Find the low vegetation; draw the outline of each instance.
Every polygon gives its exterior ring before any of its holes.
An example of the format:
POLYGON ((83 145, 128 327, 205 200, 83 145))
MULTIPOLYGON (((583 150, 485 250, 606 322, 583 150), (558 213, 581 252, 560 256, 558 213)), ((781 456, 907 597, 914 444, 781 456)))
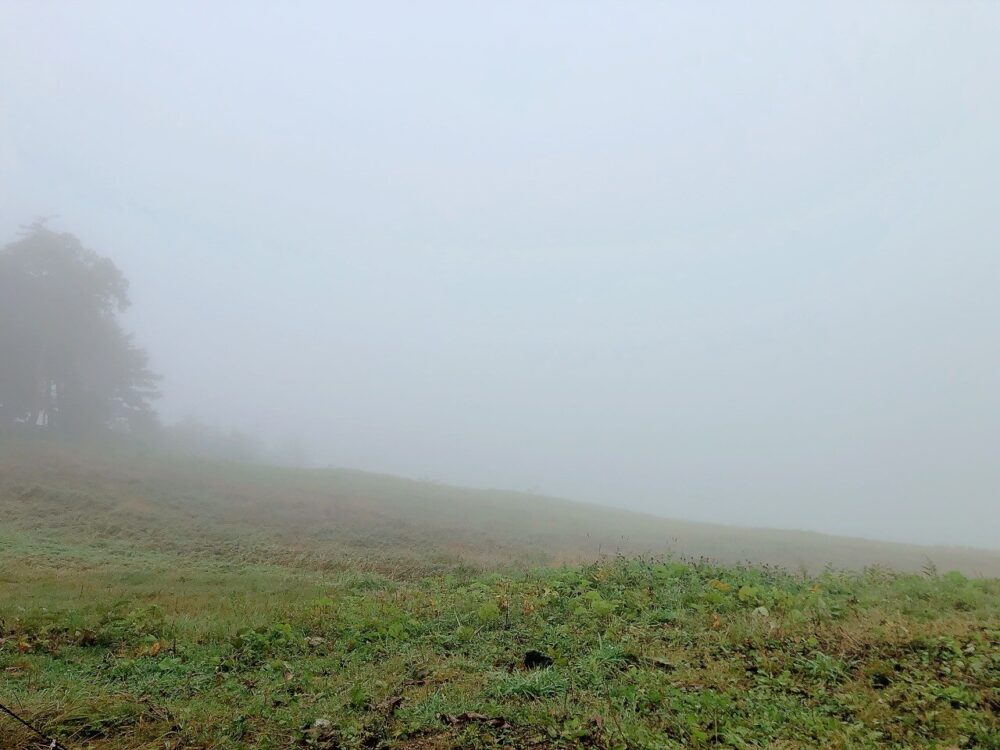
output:
MULTIPOLYGON (((373 573, 320 573, 277 566, 199 562, 110 545, 102 549, 76 549, 34 541, 4 553, 1 699, 72 748, 314 748, 549 747, 646 748, 689 747, 1000 747, 1000 584, 959 575, 898 576, 878 571, 802 578, 773 570, 620 559, 586 566, 506 574, 434 574, 404 581, 373 573), (530 650, 541 664, 524 662, 530 650)), ((0 733, 5 747, 30 747, 31 736, 7 722, 0 733)))
MULTIPOLYGON (((251 534, 224 491, 249 484, 236 467, 187 466, 141 476, 142 461, 125 469, 66 454, 47 456, 47 482, 32 481, 12 458, 9 451, 3 498, 8 520, 0 527, 0 701, 72 749, 307 748, 788 748, 937 747, 1000 748, 1000 581, 934 569, 902 575, 877 566, 855 572, 795 569, 613 554, 582 564, 513 563, 518 546, 497 536, 482 555, 464 555, 466 540, 432 554, 435 522, 422 525, 389 514, 391 498, 366 517, 361 503, 334 504, 349 522, 309 529, 279 513, 251 534), (363 548, 365 517, 374 536, 395 526, 394 544, 363 548), (205 489, 197 504, 177 489, 185 483, 205 489)), ((0 716, 0 748, 47 746, 9 718, 0 716)), ((306 484, 287 482, 293 506, 306 484)), ((266 470, 245 468, 271 487, 266 470)), ((247 500, 252 523, 264 509, 247 500)))
POLYGON ((76 444, 50 440, 4 439, 0 437, 0 529, 71 543, 119 541, 142 548, 229 561, 261 562, 322 570, 372 570, 396 577, 464 566, 488 570, 588 562, 608 556, 706 558, 731 564, 762 563, 816 574, 829 565, 841 569, 878 565, 919 573, 929 566, 970 575, 1000 577, 1000 551, 965 548, 925 547, 811 533, 685 522, 541 496, 494 490, 476 490, 333 468, 308 470, 199 460, 166 455, 141 445, 111 442, 85 449, 76 444))

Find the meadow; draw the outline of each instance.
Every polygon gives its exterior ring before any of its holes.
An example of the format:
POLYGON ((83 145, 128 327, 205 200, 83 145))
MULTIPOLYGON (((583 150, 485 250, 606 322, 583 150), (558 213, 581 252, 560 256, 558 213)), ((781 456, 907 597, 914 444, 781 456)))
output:
MULTIPOLYGON (((124 448, 83 450, 63 444, 7 440, 0 450, 0 701, 69 748, 113 749, 250 748, 853 748, 876 747, 1000 748, 1000 588, 993 553, 971 550, 931 550, 782 532, 701 527, 532 496, 465 490, 343 471, 310 471, 206 463, 124 448), (884 564, 894 554, 898 571, 884 564)), ((0 748, 47 747, 9 718, 0 716, 0 748)))

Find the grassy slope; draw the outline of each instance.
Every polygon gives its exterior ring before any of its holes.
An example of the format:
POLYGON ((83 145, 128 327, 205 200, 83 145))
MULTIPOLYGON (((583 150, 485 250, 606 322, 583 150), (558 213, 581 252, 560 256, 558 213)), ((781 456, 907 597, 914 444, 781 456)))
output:
POLYGON ((903 545, 801 532, 742 528, 677 521, 550 498, 499 491, 463 489, 358 472, 330 470, 310 471, 209 463, 140 455, 133 450, 87 452, 55 444, 0 441, 0 506, 6 529, 33 530, 80 540, 92 535, 108 538, 142 539, 147 547, 232 555, 283 563, 289 558, 318 567, 345 563, 410 566, 422 571, 430 564, 452 565, 463 560, 477 566, 508 566, 513 560, 525 565, 592 561, 603 554, 701 556, 728 563, 751 561, 819 571, 828 563, 840 569, 882 564, 899 570, 920 571, 930 562, 940 570, 958 570, 969 575, 1000 576, 1000 551, 903 545))
MULTIPOLYGON (((562 507, 496 493, 475 493, 471 511, 461 491, 348 473, 302 473, 160 461, 7 443, 0 451, 0 698, 75 748, 191 748, 700 747, 1000 747, 1000 581, 960 576, 824 573, 812 578, 771 569, 620 560, 563 568, 516 569, 504 564, 547 534, 548 557, 594 556, 585 534, 618 515, 585 507, 567 530, 562 507), (528 648, 550 655, 552 667, 528 671, 520 664, 528 648), (534 516, 511 519, 498 504, 509 499, 534 516)), ((0 748, 32 748, 28 734, 0 716, 0 748)))

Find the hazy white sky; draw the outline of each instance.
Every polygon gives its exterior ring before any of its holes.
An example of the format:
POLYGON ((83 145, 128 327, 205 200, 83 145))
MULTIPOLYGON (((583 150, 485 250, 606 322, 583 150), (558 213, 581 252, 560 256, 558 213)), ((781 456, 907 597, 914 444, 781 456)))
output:
POLYGON ((164 377, 161 410, 168 419, 188 415, 281 439, 300 434, 318 461, 449 481, 541 491, 701 520, 810 529, 903 540, 1000 546, 1000 2, 453 2, 0 2, 0 242, 13 238, 18 225, 45 213, 119 264, 131 280, 135 305, 127 319, 164 377))

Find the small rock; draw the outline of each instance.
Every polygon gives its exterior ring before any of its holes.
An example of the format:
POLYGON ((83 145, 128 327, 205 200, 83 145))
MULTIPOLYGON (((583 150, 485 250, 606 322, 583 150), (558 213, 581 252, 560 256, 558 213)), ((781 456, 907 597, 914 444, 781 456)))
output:
POLYGON ((891 684, 891 680, 886 674, 880 673, 875 673, 871 679, 871 684, 874 689, 883 689, 887 687, 891 684))
POLYGON ((523 662, 526 669, 534 669, 548 667, 553 664, 553 660, 545 654, 536 650, 530 650, 526 652, 523 662))
POLYGON ((769 617, 769 611, 765 606, 760 606, 753 610, 753 615, 760 617, 769 617))

